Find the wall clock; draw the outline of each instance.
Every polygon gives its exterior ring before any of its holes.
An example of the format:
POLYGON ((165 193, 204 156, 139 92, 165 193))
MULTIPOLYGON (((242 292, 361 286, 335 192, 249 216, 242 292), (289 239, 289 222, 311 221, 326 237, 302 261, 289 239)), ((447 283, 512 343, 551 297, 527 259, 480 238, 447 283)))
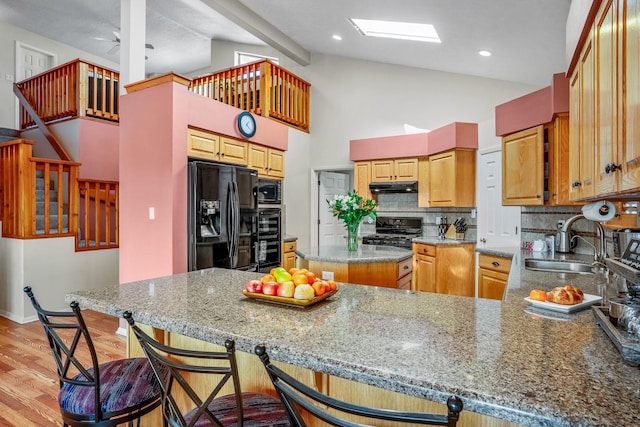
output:
POLYGON ((244 137, 249 138, 253 137, 256 132, 256 122, 254 116, 250 112, 244 111, 239 114, 238 119, 237 125, 240 132, 244 137))

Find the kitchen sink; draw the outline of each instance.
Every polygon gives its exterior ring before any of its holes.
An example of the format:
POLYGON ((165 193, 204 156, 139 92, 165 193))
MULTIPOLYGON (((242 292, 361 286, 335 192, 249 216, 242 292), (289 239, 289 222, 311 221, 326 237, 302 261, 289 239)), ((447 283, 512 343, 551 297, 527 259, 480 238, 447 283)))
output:
POLYGON ((592 265, 579 262, 567 261, 560 261, 537 259, 525 259, 525 268, 529 270, 563 273, 588 274, 593 274, 592 265))

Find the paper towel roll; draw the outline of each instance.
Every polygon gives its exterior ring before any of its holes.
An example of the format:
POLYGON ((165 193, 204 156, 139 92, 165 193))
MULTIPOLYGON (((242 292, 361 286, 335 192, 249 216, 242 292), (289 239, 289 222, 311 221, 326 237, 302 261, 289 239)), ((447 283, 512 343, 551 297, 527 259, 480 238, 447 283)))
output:
POLYGON ((611 202, 607 201, 600 201, 588 204, 582 207, 582 211, 585 218, 591 220, 599 222, 605 222, 609 221, 615 217, 616 211, 615 206, 611 202))

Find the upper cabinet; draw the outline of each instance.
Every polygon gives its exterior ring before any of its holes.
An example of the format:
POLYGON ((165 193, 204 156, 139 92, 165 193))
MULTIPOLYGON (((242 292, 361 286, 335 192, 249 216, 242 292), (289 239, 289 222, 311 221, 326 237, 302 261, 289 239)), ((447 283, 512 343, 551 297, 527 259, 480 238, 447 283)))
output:
POLYGON ((235 164, 243 165, 247 165, 247 142, 222 136, 209 132, 202 131, 195 129, 188 129, 188 156, 198 158, 235 164))
POLYGON ((413 181, 418 181, 418 158, 401 158, 399 159, 380 159, 371 161, 371 182, 413 181))
POLYGON ((371 161, 358 161, 354 163, 354 188, 357 192, 360 195, 366 199, 373 198, 369 186, 370 181, 371 183, 371 161))
POLYGON ((568 162, 569 117, 567 113, 558 113, 551 122, 505 136, 502 141, 502 159, 503 169, 502 183, 503 187, 502 200, 502 205, 563 205, 570 204, 569 198, 568 181, 569 172, 565 166, 568 162))
POLYGON ((475 207, 475 181, 476 159, 476 150, 464 149, 455 149, 432 155, 428 157, 428 166, 421 170, 428 174, 424 177, 420 176, 420 181, 424 181, 428 188, 427 204, 423 206, 424 201, 419 196, 419 207, 475 207))
POLYGON ((250 144, 248 152, 248 167, 258 171, 259 176, 278 178, 284 178, 284 151, 255 144, 250 144))
POLYGON ((572 155, 569 168, 572 200, 586 200, 637 192, 640 188, 640 78, 640 61, 638 53, 640 46, 640 27, 637 23, 640 18, 640 2, 636 0, 604 0, 601 4, 582 47, 576 64, 571 73, 571 98, 572 118, 574 110, 579 116, 571 120, 570 149, 572 154, 580 153, 577 158, 572 155))

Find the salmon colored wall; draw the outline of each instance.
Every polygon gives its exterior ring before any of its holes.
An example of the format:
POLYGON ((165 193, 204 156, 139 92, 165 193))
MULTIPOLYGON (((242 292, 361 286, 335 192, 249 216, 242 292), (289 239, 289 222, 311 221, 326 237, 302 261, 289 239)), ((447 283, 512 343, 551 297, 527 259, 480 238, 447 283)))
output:
MULTIPOLYGON (((187 271, 187 132, 189 126, 231 136, 240 137, 236 129, 236 121, 240 110, 189 92, 184 84, 174 81, 169 81, 133 90, 121 97, 120 128, 120 283, 180 273, 187 271), (155 209, 155 219, 149 219, 149 207, 155 209)), ((256 115, 257 129, 256 134, 250 141, 282 149, 288 148, 288 127, 256 115)))
POLYGON ((112 123, 85 118, 79 119, 79 157, 78 161, 82 163, 80 173, 80 178, 91 179, 96 179, 118 181, 119 177, 118 165, 119 157, 119 128, 118 123, 112 123))
POLYGON ((423 133, 353 140, 350 141, 350 157, 352 161, 425 156, 456 148, 478 148, 478 125, 474 123, 455 122, 427 133, 423 133))
POLYGON ((431 131, 428 138, 428 154, 430 155, 456 148, 466 148, 477 149, 478 145, 478 125, 475 123, 469 123, 455 122, 431 131))
POLYGON ((502 104, 495 107, 495 122, 496 136, 503 136, 526 129, 551 122, 554 114, 569 111, 569 83, 564 73, 554 74, 552 85, 502 104))

